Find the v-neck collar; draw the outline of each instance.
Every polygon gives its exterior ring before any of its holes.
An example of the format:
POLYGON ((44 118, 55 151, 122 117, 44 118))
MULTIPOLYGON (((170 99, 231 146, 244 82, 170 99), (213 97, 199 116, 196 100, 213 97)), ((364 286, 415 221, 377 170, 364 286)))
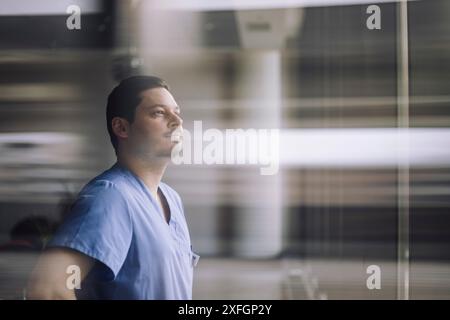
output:
MULTIPOLYGON (((172 219, 172 212, 169 201, 168 200, 161 187, 159 185, 158 187, 158 191, 160 191, 161 197, 160 196, 161 202, 162 215, 164 219, 164 222, 169 226, 172 219), (167 203, 168 217, 168 221, 166 220, 166 216, 164 210, 166 206, 167 203)), ((159 204, 159 200, 158 203, 159 204)), ((159 207, 159 205, 157 206, 159 207)), ((158 192, 157 193, 158 195, 158 192)))
POLYGON ((147 186, 140 177, 133 173, 132 171, 116 162, 114 166, 124 173, 129 175, 135 179, 140 186, 144 191, 146 195, 150 200, 150 201, 156 208, 165 225, 170 226, 173 222, 173 212, 172 207, 165 193, 164 187, 162 181, 158 186, 157 195, 159 190, 164 198, 164 199, 167 204, 169 212, 169 221, 167 222, 164 212, 163 213, 164 208, 161 208, 159 204, 158 199, 155 199, 147 186))

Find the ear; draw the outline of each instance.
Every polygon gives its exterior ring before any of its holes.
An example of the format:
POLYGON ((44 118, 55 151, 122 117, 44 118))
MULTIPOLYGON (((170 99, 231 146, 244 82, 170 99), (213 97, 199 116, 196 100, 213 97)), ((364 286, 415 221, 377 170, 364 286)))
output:
POLYGON ((118 117, 114 117, 111 123, 113 132, 118 138, 122 138, 124 139, 128 138, 129 126, 129 124, 127 120, 123 118, 118 117))

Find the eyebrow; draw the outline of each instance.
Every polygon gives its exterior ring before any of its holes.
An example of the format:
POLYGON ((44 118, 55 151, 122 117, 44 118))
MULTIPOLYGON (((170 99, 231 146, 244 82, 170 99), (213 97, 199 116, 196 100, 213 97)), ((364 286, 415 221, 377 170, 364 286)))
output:
MULTIPOLYGON (((169 107, 170 108, 169 106, 162 104, 153 104, 155 105, 145 106, 146 109, 152 109, 156 107, 161 107, 165 108, 169 107)), ((173 108, 179 112, 181 111, 180 107, 178 105, 173 108)))

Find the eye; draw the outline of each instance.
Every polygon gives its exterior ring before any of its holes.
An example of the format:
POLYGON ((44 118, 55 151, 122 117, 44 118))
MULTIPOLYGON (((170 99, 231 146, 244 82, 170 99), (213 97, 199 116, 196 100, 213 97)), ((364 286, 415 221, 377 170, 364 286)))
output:
POLYGON ((160 115, 164 115, 164 111, 162 110, 158 110, 154 112, 153 115, 159 116, 160 115))

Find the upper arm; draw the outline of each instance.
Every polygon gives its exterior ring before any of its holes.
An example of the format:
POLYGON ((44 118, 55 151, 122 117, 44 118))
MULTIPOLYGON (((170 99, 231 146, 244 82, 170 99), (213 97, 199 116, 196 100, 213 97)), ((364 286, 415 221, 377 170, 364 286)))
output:
POLYGON ((73 289, 67 285, 68 279, 73 274, 73 269, 68 268, 75 265, 75 272, 79 272, 79 280, 82 281, 93 267, 95 260, 88 256, 77 251, 66 248, 52 248, 45 251, 41 256, 31 276, 27 292, 27 298, 34 299, 75 299, 75 295, 73 289))
POLYGON ((106 181, 99 181, 80 196, 74 204, 70 213, 46 246, 58 248, 63 247, 68 248, 85 255, 98 262, 107 268, 102 268, 102 272, 96 273, 96 279, 103 281, 109 281, 114 279, 118 274, 127 256, 132 239, 133 229, 131 216, 128 209, 128 203, 119 190, 113 184, 106 181))

